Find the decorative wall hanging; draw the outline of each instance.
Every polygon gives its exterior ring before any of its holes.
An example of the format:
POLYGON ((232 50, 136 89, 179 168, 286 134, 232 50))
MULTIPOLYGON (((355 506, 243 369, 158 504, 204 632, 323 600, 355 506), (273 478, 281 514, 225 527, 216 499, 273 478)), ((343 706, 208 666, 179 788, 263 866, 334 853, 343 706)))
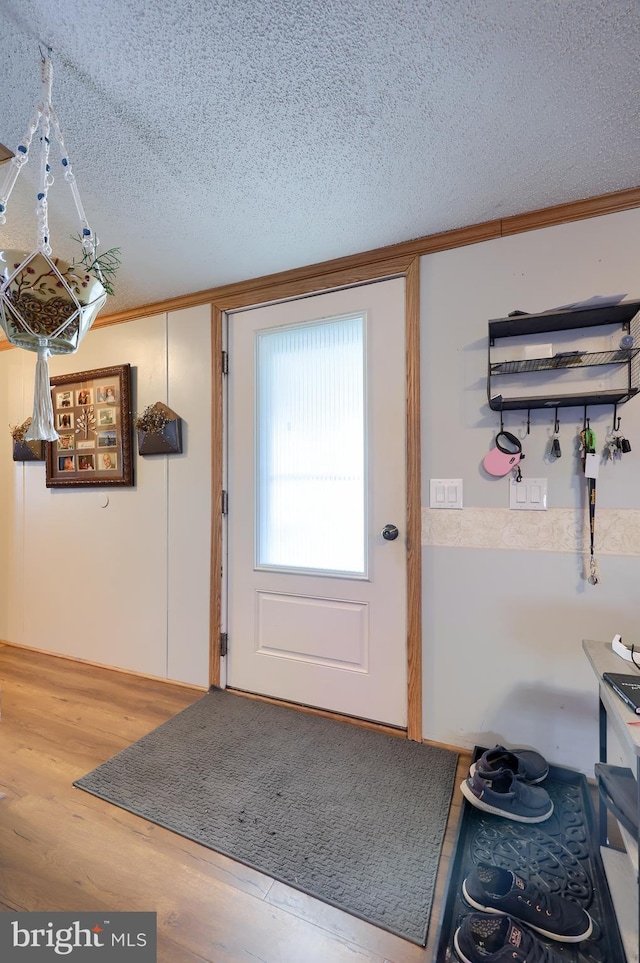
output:
POLYGON ((147 407, 135 422, 138 439, 138 452, 142 455, 176 453, 182 453, 182 433, 181 429, 182 419, 171 409, 161 402, 157 402, 147 407))
POLYGON ((30 253, 14 250, 0 250, 0 324, 11 344, 37 353, 33 419, 25 439, 54 441, 58 438, 51 405, 47 358, 53 354, 74 353, 112 290, 110 280, 118 266, 117 248, 97 256, 97 241, 87 221, 56 113, 51 102, 52 68, 49 56, 41 56, 42 100, 37 104, 25 136, 17 148, 0 193, 0 224, 5 224, 7 203, 23 165, 27 162, 32 138, 38 131, 41 148, 41 167, 36 209, 37 247, 30 253), (48 191, 53 182, 49 157, 52 130, 60 150, 62 168, 74 200, 80 223, 79 241, 82 253, 79 261, 70 264, 52 256, 48 219, 48 191))
POLYGON ((28 429, 31 424, 32 418, 27 418, 22 424, 11 428, 11 433, 13 441, 13 461, 44 461, 45 457, 44 441, 40 440, 26 440, 25 436, 28 429))
POLYGON ((130 366, 126 364, 51 378, 52 407, 58 438, 47 445, 46 487, 131 486, 133 482, 131 417, 130 400, 130 366))

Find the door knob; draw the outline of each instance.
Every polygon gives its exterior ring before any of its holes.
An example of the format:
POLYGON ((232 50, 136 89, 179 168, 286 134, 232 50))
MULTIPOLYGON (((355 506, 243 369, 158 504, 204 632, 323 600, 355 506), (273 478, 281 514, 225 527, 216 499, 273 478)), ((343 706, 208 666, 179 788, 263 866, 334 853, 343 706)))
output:
POLYGON ((383 529, 381 534, 384 539, 389 541, 394 540, 398 537, 399 533, 398 529, 395 525, 391 524, 387 524, 383 529))

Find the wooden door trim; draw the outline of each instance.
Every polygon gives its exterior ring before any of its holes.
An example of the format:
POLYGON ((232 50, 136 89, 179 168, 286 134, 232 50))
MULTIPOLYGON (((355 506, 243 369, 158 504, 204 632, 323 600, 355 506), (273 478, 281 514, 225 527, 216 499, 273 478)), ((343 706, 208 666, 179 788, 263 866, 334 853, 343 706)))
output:
POLYGON ((405 275, 405 340, 406 362, 406 468, 407 490, 407 594, 408 738, 417 741, 422 740, 422 618, 421 475, 420 396, 420 262, 417 256, 409 266, 405 275))
MULTIPOLYGON (((407 576, 407 735, 412 740, 421 741, 422 733, 421 504, 420 439, 420 366, 419 343, 420 328, 419 257, 403 257, 360 265, 358 270, 340 271, 307 278, 305 285, 300 278, 256 289, 265 303, 296 298, 391 277, 405 277, 406 425, 407 527, 406 550, 407 576)), ((221 571, 222 516, 221 511, 223 428, 221 349, 223 314, 241 308, 260 306, 245 294, 235 303, 226 298, 212 306, 212 396, 214 405, 212 439, 212 482, 214 486, 212 501, 212 560, 210 674, 210 685, 220 685, 220 640, 222 605, 221 583, 217 573, 221 571)))
POLYGON ((209 684, 216 687, 220 685, 220 673, 222 613, 222 570, 223 566, 222 511, 224 431, 223 418, 223 391, 222 346, 223 313, 217 305, 211 305, 212 415, 211 440, 212 515, 211 528, 210 623, 209 662, 209 684))

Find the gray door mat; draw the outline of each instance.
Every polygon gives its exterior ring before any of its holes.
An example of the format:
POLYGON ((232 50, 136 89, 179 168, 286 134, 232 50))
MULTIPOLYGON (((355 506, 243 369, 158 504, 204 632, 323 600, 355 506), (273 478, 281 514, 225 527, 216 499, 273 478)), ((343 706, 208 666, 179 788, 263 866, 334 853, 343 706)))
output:
POLYGON ((453 752, 214 689, 191 706, 73 784, 79 788, 252 867, 276 879, 417 944, 426 944, 436 877, 453 789, 458 756, 453 752))
MULTIPOLYGON (((598 834, 593 806, 586 777, 565 767, 550 766, 549 775, 541 785, 549 794, 554 804, 554 813, 547 821, 537 824, 523 824, 479 811, 464 799, 447 882, 445 899, 440 918, 435 963, 459 963, 453 945, 453 934, 464 916, 477 911, 466 905, 461 894, 461 884, 475 863, 486 862, 511 870, 557 894, 573 900, 586 910, 595 922, 590 939, 574 944, 564 944, 535 935, 566 963, 623 963, 625 955, 599 851, 598 834)), ((476 747, 472 758, 475 762, 486 748, 476 747)))

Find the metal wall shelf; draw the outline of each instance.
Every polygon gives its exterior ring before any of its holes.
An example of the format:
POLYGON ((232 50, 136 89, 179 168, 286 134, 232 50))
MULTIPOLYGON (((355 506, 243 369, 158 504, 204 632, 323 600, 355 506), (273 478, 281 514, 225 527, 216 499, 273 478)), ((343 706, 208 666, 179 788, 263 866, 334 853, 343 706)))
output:
POLYGON ((539 408, 623 404, 640 391, 640 301, 630 301, 607 307, 597 307, 572 311, 564 310, 533 315, 521 315, 489 322, 489 348, 487 390, 489 405, 493 410, 525 410, 539 408), (557 352, 555 356, 491 362, 491 350, 498 340, 556 332, 576 332, 576 341, 580 340, 580 329, 586 329, 583 338, 587 336, 589 328, 609 325, 629 333, 634 337, 634 347, 602 351, 578 350, 557 352), (500 376, 544 372, 559 373, 605 365, 621 365, 619 387, 607 388, 593 388, 585 381, 585 391, 563 391, 558 383, 554 382, 549 391, 533 396, 507 396, 492 384, 492 379, 500 376))
POLYGON ((636 389, 629 391, 603 390, 590 393, 582 393, 542 396, 532 396, 513 398, 504 398, 500 395, 494 395, 489 400, 490 409, 497 411, 520 410, 531 410, 545 408, 603 405, 617 405, 622 404, 634 397, 640 389, 636 389))
POLYGON ((558 354, 550 358, 542 358, 513 361, 497 362, 490 365, 490 371, 492 375, 500 375, 538 371, 553 370, 571 367, 579 367, 625 363, 640 352, 640 348, 633 348, 599 352, 567 352, 558 354))
POLYGON ((624 301, 614 306, 584 308, 576 310, 565 309, 534 314, 519 314, 506 318, 489 321, 489 336, 491 340, 541 333, 589 327, 606 324, 628 324, 640 309, 640 300, 624 301))

